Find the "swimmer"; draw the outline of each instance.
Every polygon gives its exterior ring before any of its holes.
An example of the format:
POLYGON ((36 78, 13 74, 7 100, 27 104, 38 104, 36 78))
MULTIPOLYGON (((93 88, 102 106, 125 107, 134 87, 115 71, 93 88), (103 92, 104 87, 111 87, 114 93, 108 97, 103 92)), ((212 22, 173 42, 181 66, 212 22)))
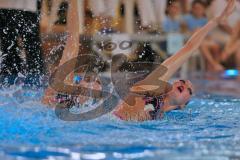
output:
MULTIPOLYGON (((181 49, 174 55, 170 57, 160 65, 167 67, 167 72, 161 76, 162 71, 162 67, 158 67, 143 80, 135 84, 130 90, 131 91, 137 93, 142 93, 146 92, 151 94, 151 96, 135 96, 130 95, 125 97, 124 101, 121 101, 117 107, 112 113, 123 120, 134 120, 139 121, 148 120, 152 120, 163 117, 163 113, 169 111, 176 109, 183 109, 188 102, 189 102, 190 98, 193 93, 193 86, 189 80, 179 80, 173 83, 172 88, 170 92, 165 92, 162 88, 161 82, 167 82, 173 75, 189 58, 192 54, 200 45, 203 40, 211 30, 212 30, 221 22, 226 20, 228 16, 232 13, 235 7, 235 0, 229 0, 228 4, 220 16, 216 17, 212 19, 204 26, 194 33, 182 49, 181 49), (155 84, 159 81, 159 85, 148 85, 151 84, 155 84), (135 100, 135 104, 131 102, 135 100), (134 104, 133 106, 128 105, 130 104, 134 104)), ((78 23, 78 18, 74 19, 77 14, 73 15, 73 9, 70 10, 67 27, 69 30, 69 34, 63 54, 63 57, 60 62, 59 66, 72 58, 76 57, 79 51, 78 47, 78 43, 79 37, 78 27, 74 27, 72 24, 78 23)), ((47 104, 51 103, 51 100, 54 95, 56 98, 56 92, 48 88, 43 99, 43 103, 47 104)), ((69 8, 76 6, 76 0, 70 1, 69 8)), ((97 84, 95 88, 101 88, 97 84)))
POLYGON ((153 120, 163 117, 164 113, 172 110, 179 109, 184 109, 186 105, 189 101, 193 93, 193 88, 192 83, 188 80, 178 80, 173 83, 171 91, 165 93, 162 87, 162 82, 167 82, 173 75, 191 56, 194 51, 198 49, 201 43, 210 31, 214 29, 217 25, 226 20, 233 11, 235 7, 235 0, 229 0, 227 5, 223 12, 219 16, 212 19, 208 21, 208 23, 195 32, 187 42, 177 53, 170 57, 161 64, 161 66, 157 68, 151 73, 143 80, 134 84, 130 91, 141 94, 146 93, 152 95, 143 97, 130 95, 125 98, 117 107, 113 112, 116 116, 123 120, 132 120, 136 121, 153 120), (162 66, 165 66, 168 70, 165 74, 161 75, 162 71, 162 66), (151 84, 156 84, 156 81, 158 81, 160 85, 148 85, 151 84), (133 104, 135 105, 128 105, 133 104))

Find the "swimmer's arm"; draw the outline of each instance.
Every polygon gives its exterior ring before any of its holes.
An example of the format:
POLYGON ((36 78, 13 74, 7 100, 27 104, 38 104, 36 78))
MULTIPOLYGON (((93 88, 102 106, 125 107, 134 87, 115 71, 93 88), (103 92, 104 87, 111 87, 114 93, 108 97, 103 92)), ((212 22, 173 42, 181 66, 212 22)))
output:
MULTIPOLYGON (((194 33, 184 46, 175 54, 167 59, 161 64, 164 66, 168 69, 166 73, 161 77, 159 79, 166 81, 168 81, 179 68, 190 58, 193 52, 197 50, 203 40, 211 30, 215 28, 218 24, 216 20, 217 19, 212 19, 204 26, 194 33)), ((160 67, 159 69, 161 69, 160 67)))
POLYGON ((78 56, 79 48, 79 37, 80 39, 79 30, 79 19, 78 8, 78 4, 77 0, 70 0, 69 3, 69 8, 67 16, 67 27, 66 25, 67 33, 67 38, 66 43, 61 60, 59 66, 63 64, 73 58, 78 56))
MULTIPOLYGON (((143 90, 141 85, 145 83, 145 84, 150 83, 150 84, 157 79, 162 81, 163 82, 169 81, 169 80, 182 65, 187 61, 194 51, 198 48, 205 37, 207 36, 208 32, 215 28, 218 24, 216 19, 212 19, 204 26, 194 33, 184 46, 174 55, 165 60, 160 66, 153 71, 142 81, 136 83, 131 89, 132 92, 138 92, 139 90, 143 90), (163 67, 163 66, 167 68, 166 72, 162 75, 163 67)), ((160 87, 157 86, 157 88, 161 88, 158 92, 158 94, 166 93, 167 83, 165 83, 159 84, 160 87)), ((144 88, 148 88, 146 89, 149 90, 148 86, 144 88)))
MULTIPOLYGON (((69 7, 67 17, 67 24, 66 28, 68 33, 67 38, 62 57, 58 66, 60 66, 68 61, 73 58, 77 56, 79 51, 79 22, 78 15, 77 0, 70 0, 69 3, 69 7)), ((50 87, 48 87, 45 91, 44 95, 42 99, 42 103, 47 104, 47 105, 51 104, 53 100, 55 97, 56 91, 54 90, 50 87)))

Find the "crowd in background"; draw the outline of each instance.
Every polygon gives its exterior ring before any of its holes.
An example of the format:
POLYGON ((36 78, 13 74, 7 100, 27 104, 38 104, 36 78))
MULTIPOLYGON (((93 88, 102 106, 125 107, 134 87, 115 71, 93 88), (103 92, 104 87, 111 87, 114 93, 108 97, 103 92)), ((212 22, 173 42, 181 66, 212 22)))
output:
MULTIPOLYGON (((170 33, 180 33, 184 35, 190 35, 207 23, 210 18, 214 17, 220 13, 226 4, 228 0, 79 0, 82 18, 80 22, 81 26, 81 34, 93 35, 97 33, 122 33, 137 34, 141 33, 162 35, 170 33), (129 7, 132 7, 131 13, 129 13, 129 7), (129 19, 132 19, 132 24, 129 24, 129 19)), ((43 55, 41 46, 41 42, 39 38, 41 33, 52 33, 65 32, 66 28, 68 8, 68 0, 0 0, 0 31, 2 63, 1 74, 16 74, 22 69, 22 63, 19 59, 19 51, 21 47, 25 49, 27 72, 43 72, 43 64, 42 60, 43 55)), ((237 0, 237 8, 227 21, 222 23, 218 28, 209 34, 202 44, 199 50, 201 54, 204 58, 206 63, 206 67, 208 71, 221 71, 227 68, 240 68, 240 50, 238 46, 240 45, 240 2, 237 0)), ((164 49, 166 44, 162 43, 158 45, 164 49)))

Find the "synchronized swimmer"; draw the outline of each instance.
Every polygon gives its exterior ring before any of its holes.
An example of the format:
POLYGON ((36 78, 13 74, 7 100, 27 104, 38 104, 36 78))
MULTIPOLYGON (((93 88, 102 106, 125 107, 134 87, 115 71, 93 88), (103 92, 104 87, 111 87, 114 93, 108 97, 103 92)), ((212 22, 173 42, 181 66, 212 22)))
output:
MULTIPOLYGON (((189 101, 193 93, 193 87, 192 83, 188 80, 179 80, 175 81, 172 85, 172 89, 167 93, 163 88, 162 82, 168 82, 170 79, 183 64, 191 57, 192 53, 198 49, 201 43, 206 36, 211 31, 220 23, 226 20, 229 16, 234 11, 235 7, 235 0, 229 0, 227 5, 224 10, 219 16, 212 19, 208 21, 208 23, 195 32, 183 47, 175 54, 167 59, 157 68, 151 73, 143 80, 136 83, 129 91, 141 94, 148 93, 148 95, 142 96, 135 96, 130 94, 122 101, 121 101, 113 112, 113 114, 123 120, 132 120, 136 121, 153 120, 163 117, 164 113, 176 109, 184 109, 186 105, 189 101), (160 74, 162 68, 161 66, 167 67, 167 72, 162 75, 160 74), (131 103, 134 101, 136 103, 131 103), (153 84, 155 85, 148 85, 153 84)), ((69 13, 69 20, 68 25, 70 37, 67 41, 60 64, 60 65, 64 63, 70 59, 77 56, 78 50, 79 52, 79 47, 74 44, 74 41, 79 39, 78 29, 79 28, 71 24, 78 22, 75 18, 79 18, 73 13, 69 13)), ((53 90, 47 89, 44 96, 43 101, 45 103, 49 103, 56 94, 53 90)), ((70 1, 70 7, 74 7, 77 6, 74 1, 70 1)))

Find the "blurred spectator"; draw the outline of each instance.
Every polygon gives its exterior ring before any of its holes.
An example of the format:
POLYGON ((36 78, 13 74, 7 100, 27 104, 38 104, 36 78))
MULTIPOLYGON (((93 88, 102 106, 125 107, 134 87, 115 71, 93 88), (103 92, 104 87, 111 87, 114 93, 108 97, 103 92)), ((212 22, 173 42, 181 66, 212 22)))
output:
MULTIPOLYGON (((158 52, 160 53, 161 52, 165 54, 164 58, 167 54, 171 54, 173 53, 169 53, 169 47, 167 46, 170 46, 169 39, 176 39, 177 38, 176 35, 170 36, 172 35, 168 33, 173 33, 175 34, 182 31, 183 23, 183 21, 181 11, 180 1, 178 0, 167 0, 165 9, 166 7, 165 13, 166 15, 163 20, 162 25, 162 32, 166 33, 167 35, 166 40, 163 41, 159 43, 160 48, 158 48, 158 52), (171 38, 168 38, 169 37, 171 38)), ((173 41, 177 42, 175 40, 173 41)), ((161 57, 163 58, 162 55, 161 57)), ((179 34, 178 36, 180 36, 179 34)))
MULTIPOLYGON (((236 8, 232 15, 231 15, 225 23, 221 23, 219 28, 214 30, 211 35, 216 41, 222 44, 224 44, 229 40, 230 36, 231 33, 233 28, 240 19, 240 2, 238 1, 236 1, 236 8)), ((213 0, 209 8, 208 14, 209 18, 214 17, 215 17, 220 14, 222 10, 223 10, 225 5, 227 4, 227 0, 213 0)))
MULTIPOLYGON (((220 14, 224 8, 224 7, 227 3, 227 0, 213 0, 213 2, 212 2, 210 7, 209 16, 216 16, 220 14)), ((239 13, 240 15, 240 2, 238 1, 236 1, 236 8, 233 13, 234 14, 231 14, 226 23, 231 27, 234 27, 240 18, 239 13)))
MULTIPOLYGON (((189 14, 187 13, 191 12, 191 7, 192 9, 191 5, 194 0, 181 0, 182 12, 184 14, 189 14)), ((206 6, 209 6, 212 2, 214 0, 202 0, 202 2, 204 2, 206 6)))
MULTIPOLYGON (((210 35, 202 44, 200 48, 204 55, 207 60, 208 70, 217 71, 225 70, 223 69, 226 67, 230 67, 234 66, 231 63, 231 58, 220 58, 223 57, 228 57, 221 54, 226 54, 225 52, 221 52, 221 46, 225 44, 229 41, 230 43, 230 35, 232 34, 233 30, 233 26, 235 26, 237 21, 240 19, 240 14, 239 10, 240 8, 240 4, 237 0, 237 5, 236 3, 237 9, 233 13, 228 19, 228 21, 221 23, 219 27, 213 31, 210 35), (220 62, 224 60, 226 60, 230 62, 230 63, 226 62, 222 63, 220 62)), ((210 18, 218 16, 224 8, 224 7, 227 3, 227 0, 213 0, 209 7, 208 14, 210 18)))
POLYGON ((181 30, 181 26, 183 21, 182 20, 181 11, 180 2, 177 0, 168 0, 167 3, 166 12, 166 16, 163 22, 163 31, 166 32, 180 32, 181 30))
POLYGON ((212 40, 212 36, 207 37, 204 41, 203 41, 200 47, 200 49, 203 55, 206 60, 206 64, 208 72, 209 71, 220 71, 224 70, 224 67, 221 63, 221 45, 218 43, 213 39, 212 40))
POLYGON ((3 77, 8 77, 10 76, 14 78, 20 73, 24 74, 24 67, 26 67, 26 74, 34 75, 38 74, 43 73, 43 63, 41 49, 40 45, 39 28, 39 17, 37 5, 40 2, 36 0, 1 0, 0 3, 0 29, 1 49, 3 53, 4 57, 2 62, 1 75, 3 77), (26 66, 23 66, 23 60, 20 56, 21 52, 25 52, 26 56, 26 66), (23 45, 24 51, 20 49, 19 42, 20 40, 23 45))
POLYGON ((156 30, 159 29, 165 16, 166 4, 167 0, 136 0, 139 12, 141 23, 141 27, 144 29, 152 30, 156 30))
MULTIPOLYGON (((200 0, 194 0, 192 3, 191 13, 187 15, 184 16, 184 21, 189 32, 192 33, 193 33, 198 29, 206 24, 208 20, 206 14, 206 4, 204 1, 200 0)), ((219 71, 219 70, 223 70, 223 67, 220 63, 220 57, 219 53, 220 53, 220 48, 219 44, 216 43, 208 36, 202 43, 200 47, 200 49, 202 53, 206 60, 206 63, 208 70, 219 71), (214 57, 219 57, 219 58, 212 58, 214 57)))
MULTIPOLYGON (((223 50, 222 59, 223 62, 225 62, 230 59, 231 59, 231 58, 235 60, 235 66, 233 67, 238 67, 236 68, 240 69, 240 47, 239 49, 240 43, 240 21, 238 21, 238 22, 233 29, 233 31, 230 39, 226 45, 225 46, 223 50)), ((230 67, 232 67, 231 65, 230 67)))
POLYGON ((207 23, 208 20, 205 14, 206 11, 205 4, 203 1, 200 0, 196 0, 192 2, 192 5, 191 14, 186 15, 183 17, 184 21, 185 24, 186 22, 186 25, 187 29, 191 32, 193 32, 199 28, 203 26, 207 23))

